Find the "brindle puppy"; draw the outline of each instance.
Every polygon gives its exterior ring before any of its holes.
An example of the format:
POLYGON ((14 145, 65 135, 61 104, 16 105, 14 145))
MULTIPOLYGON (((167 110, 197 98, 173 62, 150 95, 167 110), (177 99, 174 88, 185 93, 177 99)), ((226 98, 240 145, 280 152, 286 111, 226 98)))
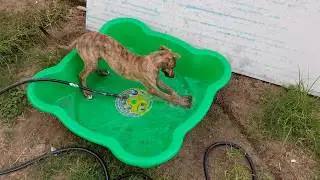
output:
MULTIPOLYGON (((84 68, 79 75, 82 85, 87 87, 86 77, 92 72, 96 70, 99 74, 106 75, 106 71, 98 70, 98 59, 101 58, 107 62, 108 64, 115 72, 129 80, 138 81, 142 83, 148 90, 149 94, 155 95, 168 101, 175 105, 179 105, 190 109, 192 100, 192 96, 180 96, 171 88, 162 82, 159 76, 160 70, 164 73, 166 77, 174 78, 174 69, 176 65, 176 61, 180 56, 164 46, 160 46, 159 50, 151 53, 145 56, 136 55, 128 50, 122 45, 114 39, 98 32, 86 32, 69 45, 67 49, 77 48, 79 56, 80 56, 84 63, 84 68), (161 88, 167 92, 163 92, 158 88, 161 88)), ((83 91, 84 95, 87 97, 91 97, 91 92, 83 91)), ((42 28, 40 29, 47 35, 49 34, 42 28)))

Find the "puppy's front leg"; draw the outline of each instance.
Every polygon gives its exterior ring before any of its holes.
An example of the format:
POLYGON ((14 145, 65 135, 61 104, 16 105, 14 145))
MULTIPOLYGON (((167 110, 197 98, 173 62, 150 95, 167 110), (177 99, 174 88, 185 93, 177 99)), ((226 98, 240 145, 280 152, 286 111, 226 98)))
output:
POLYGON ((178 96, 178 94, 171 88, 164 83, 162 82, 160 78, 157 78, 156 85, 157 83, 157 86, 167 91, 168 93, 169 94, 174 96, 178 96))
POLYGON ((163 89, 167 91, 168 91, 169 94, 174 98, 179 100, 181 104, 187 104, 182 106, 190 107, 191 105, 192 97, 190 96, 184 96, 182 97, 178 95, 178 93, 171 88, 169 86, 162 82, 160 78, 157 78, 157 83, 156 81, 157 86, 158 86, 163 89))
POLYGON ((183 107, 190 108, 191 106, 191 100, 193 100, 189 97, 181 97, 167 94, 159 90, 158 89, 157 87, 149 84, 146 84, 147 88, 148 86, 148 91, 149 93, 157 96, 168 101, 169 102, 174 104, 175 105, 179 105, 183 107))

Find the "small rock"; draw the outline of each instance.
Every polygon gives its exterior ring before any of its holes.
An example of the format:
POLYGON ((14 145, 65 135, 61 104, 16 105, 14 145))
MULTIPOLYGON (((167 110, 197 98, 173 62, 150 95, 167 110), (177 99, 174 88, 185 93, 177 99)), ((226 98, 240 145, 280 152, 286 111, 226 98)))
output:
POLYGON ((54 147, 52 145, 50 149, 51 149, 51 152, 58 150, 54 147))

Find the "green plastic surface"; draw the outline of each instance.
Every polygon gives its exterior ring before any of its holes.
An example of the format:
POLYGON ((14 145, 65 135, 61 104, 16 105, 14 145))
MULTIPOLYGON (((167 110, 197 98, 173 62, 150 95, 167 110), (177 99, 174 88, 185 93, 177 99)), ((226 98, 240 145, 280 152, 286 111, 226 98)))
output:
MULTIPOLYGON (((193 104, 190 110, 174 106, 156 97, 152 97, 152 108, 142 117, 127 117, 118 112, 115 106, 115 98, 98 95, 94 96, 92 100, 85 99, 79 89, 49 82, 41 82, 28 85, 27 94, 29 100, 33 106, 42 111, 55 115, 66 127, 79 136, 90 141, 101 145, 110 149, 117 158, 130 165, 145 168, 149 168, 163 163, 174 157, 181 147, 186 133, 196 126, 202 119, 208 111, 217 92, 229 82, 231 75, 231 67, 227 60, 217 52, 201 49, 197 49, 174 37, 152 30, 139 20, 128 18, 116 18, 103 25, 99 32, 110 35, 135 53, 145 55, 158 49, 163 44, 182 56, 177 60, 176 75, 175 79, 170 79, 161 74, 163 81, 174 88, 180 95, 193 95, 193 104)), ((79 83, 78 74, 84 66, 75 49, 62 59, 58 65, 44 70, 36 74, 33 78, 54 78, 79 83)), ((111 74, 106 77, 99 76, 95 73, 90 74, 88 78, 88 87, 93 89, 111 92, 120 93, 130 88, 145 88, 139 83, 127 80, 113 72, 104 61, 100 60, 99 67, 110 70, 111 74)))

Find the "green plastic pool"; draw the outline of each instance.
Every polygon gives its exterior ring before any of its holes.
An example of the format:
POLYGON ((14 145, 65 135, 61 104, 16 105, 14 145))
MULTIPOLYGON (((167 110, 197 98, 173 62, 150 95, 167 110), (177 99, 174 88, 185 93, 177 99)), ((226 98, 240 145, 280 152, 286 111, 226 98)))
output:
MULTIPOLYGON (((144 55, 158 49, 160 45, 165 45, 182 56, 177 60, 176 75, 175 79, 168 79, 161 73, 162 81, 173 87, 180 95, 193 95, 193 104, 190 110, 174 106, 158 98, 150 96, 144 92, 144 88, 141 84, 127 80, 114 73, 105 62, 100 60, 99 66, 104 69, 108 69, 111 73, 108 77, 102 77, 93 72, 88 78, 88 88, 116 93, 130 94, 130 98, 125 101, 110 97, 95 95, 92 100, 85 99, 79 89, 49 82, 34 83, 27 86, 27 96, 32 105, 40 110, 54 115, 69 129, 74 133, 83 138, 108 148, 120 160, 130 165, 145 168, 157 166, 173 158, 178 152, 182 145, 185 135, 201 121, 210 107, 216 93, 227 84, 231 76, 231 66, 223 56, 216 52, 201 49, 197 49, 178 39, 152 30, 139 20, 128 18, 117 18, 108 22, 101 28, 99 32, 110 35, 135 53, 144 55)), ((58 65, 44 70, 36 74, 33 78, 54 78, 79 83, 78 74, 84 66, 75 49, 62 59, 58 65)))

